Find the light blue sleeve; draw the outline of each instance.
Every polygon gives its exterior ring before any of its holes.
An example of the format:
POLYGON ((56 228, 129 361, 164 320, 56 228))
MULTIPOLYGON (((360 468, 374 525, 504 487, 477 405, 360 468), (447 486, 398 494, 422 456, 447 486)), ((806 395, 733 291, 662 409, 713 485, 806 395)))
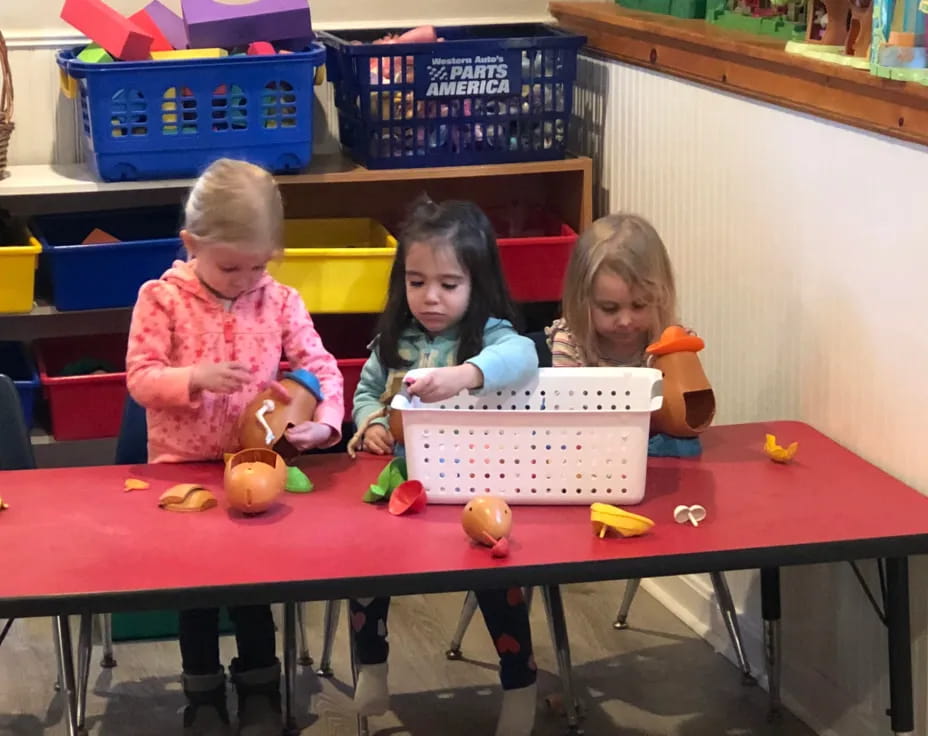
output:
POLYGON ((538 369, 538 360, 536 348, 532 340, 518 334, 507 320, 492 319, 487 322, 484 334, 484 348, 480 353, 467 361, 477 366, 482 372, 484 381, 483 386, 478 392, 488 392, 523 384, 532 378, 538 369))
MULTIPOLYGON (((387 372, 380 360, 375 348, 363 367, 353 399, 353 406, 352 417, 356 426, 360 426, 371 414, 383 408, 380 399, 386 389, 387 372)), ((386 419, 380 423, 386 424, 386 419)))

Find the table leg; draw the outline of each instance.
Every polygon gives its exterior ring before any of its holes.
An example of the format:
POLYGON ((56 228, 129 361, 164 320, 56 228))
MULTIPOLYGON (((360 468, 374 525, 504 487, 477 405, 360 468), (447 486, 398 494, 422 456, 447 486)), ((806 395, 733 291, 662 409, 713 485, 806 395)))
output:
POLYGON ((886 584, 887 588, 886 615, 887 619, 890 683, 890 714, 892 731, 898 736, 914 736, 913 690, 912 679, 908 569, 908 557, 886 559, 886 584))
POLYGON ((66 705, 65 712, 67 720, 68 736, 78 736, 76 689, 72 642, 68 616, 56 616, 54 620, 54 630, 57 649, 59 657, 59 668, 61 680, 61 689, 64 696, 66 705))
POLYGON ((710 577, 717 598, 719 609, 734 649, 735 655, 742 673, 742 684, 749 686, 756 685, 756 680, 753 676, 744 650, 743 643, 737 617, 737 612, 725 577, 722 572, 711 572, 710 577))
POLYGON ((86 726, 87 695, 89 683, 90 663, 92 652, 92 633, 93 615, 89 613, 84 613, 80 615, 76 683, 77 687, 76 702, 76 718, 78 731, 85 734, 86 726))
POLYGON ((460 660, 462 657, 461 646, 463 638, 478 607, 478 602, 476 593, 472 591, 468 591, 460 614, 458 624, 447 651, 446 652, 446 658, 450 660, 460 660))
MULTIPOLYGON (((357 686, 359 667, 359 663, 357 655, 354 627, 349 625, 350 662, 352 679, 353 691, 356 690, 357 686)), ((357 736, 369 736, 369 727, 368 718, 358 713, 357 718, 357 736)))
POLYGON ((781 673, 780 625, 781 613, 779 568, 762 568, 761 573, 761 591, 762 613, 764 624, 764 646, 766 670, 768 679, 769 706, 768 719, 777 720, 781 715, 780 685, 781 673))
POLYGON ((314 663, 309 651, 308 640, 306 628, 306 620, 308 612, 308 605, 305 603, 299 603, 296 608, 297 618, 297 628, 299 637, 300 651, 298 662, 302 667, 311 667, 314 663))
POLYGON ((114 652, 112 626, 112 614, 106 613, 100 615, 100 621, 103 649, 103 657, 101 661, 100 666, 104 668, 113 668, 118 666, 114 656, 114 652))
POLYGON ((560 589, 558 585, 543 586, 542 591, 549 621, 551 627, 559 673, 562 683, 565 713, 567 718, 569 734, 582 734, 579 724, 579 710, 573 687, 569 644, 566 623, 560 589))
POLYGON ((285 733, 296 733, 296 725, 294 715, 294 696, 297 662, 296 642, 297 610, 297 602, 285 602, 284 607, 284 628, 283 637, 284 659, 284 690, 285 704, 284 723, 285 733))
POLYGON ((316 671, 317 676, 329 678, 333 676, 333 671, 331 665, 332 656, 340 612, 341 604, 341 600, 331 600, 325 602, 323 629, 323 644, 321 658, 318 669, 316 671))
POLYGON ((613 627, 618 630, 623 630, 628 628, 627 620, 630 609, 639 587, 641 580, 637 578, 627 580, 625 590, 623 596, 613 627))

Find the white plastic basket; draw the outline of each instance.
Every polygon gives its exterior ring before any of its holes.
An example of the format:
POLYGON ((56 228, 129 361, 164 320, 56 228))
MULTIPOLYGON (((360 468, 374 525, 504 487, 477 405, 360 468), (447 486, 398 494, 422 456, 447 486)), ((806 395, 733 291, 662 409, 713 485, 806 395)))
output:
MULTIPOLYGON (((474 396, 466 392, 442 402, 426 404, 400 393, 393 399, 392 408, 402 412, 408 477, 423 482, 430 503, 466 504, 472 497, 492 493, 512 504, 589 504, 597 501, 621 505, 638 504, 644 497, 650 414, 662 405, 662 373, 650 368, 542 368, 531 382, 521 387, 474 396)), ((409 378, 423 375, 429 368, 409 372, 409 378)))

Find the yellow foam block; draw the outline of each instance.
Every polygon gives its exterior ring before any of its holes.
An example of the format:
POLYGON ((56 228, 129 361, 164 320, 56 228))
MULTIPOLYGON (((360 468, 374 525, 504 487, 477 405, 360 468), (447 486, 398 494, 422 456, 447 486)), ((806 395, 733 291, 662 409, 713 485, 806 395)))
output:
POLYGON ((211 58, 216 58, 228 56, 228 52, 224 49, 218 48, 207 48, 203 49, 187 49, 164 51, 154 51, 150 53, 153 60, 177 60, 188 59, 211 58))

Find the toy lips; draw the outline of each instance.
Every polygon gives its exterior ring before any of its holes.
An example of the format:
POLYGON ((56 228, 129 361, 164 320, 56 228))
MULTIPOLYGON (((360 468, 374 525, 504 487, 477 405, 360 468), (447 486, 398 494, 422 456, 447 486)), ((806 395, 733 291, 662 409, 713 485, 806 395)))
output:
POLYGON ((680 326, 671 326, 665 329, 658 341, 648 346, 646 352, 652 359, 651 366, 663 373, 663 404, 652 416, 651 427, 653 431, 676 437, 695 437, 710 425, 715 413, 714 393, 696 354, 704 348, 704 341, 697 336, 689 333, 680 326))
POLYGON ((281 456, 271 450, 260 448, 254 448, 241 451, 233 455, 226 466, 224 477, 224 485, 229 505, 245 514, 256 514, 266 511, 284 490, 287 482, 287 467, 281 456))
POLYGON ((273 382, 247 405, 240 420, 239 439, 242 448, 270 448, 288 462, 300 453, 285 437, 285 432, 289 428, 312 420, 317 406, 323 398, 319 381, 311 372, 301 369, 285 373, 280 382, 273 382))
POLYGON ((427 504, 427 499, 424 487, 420 481, 410 480, 404 482, 395 488, 389 497, 388 508, 389 512, 394 515, 401 515, 407 513, 416 513, 424 510, 427 504))
POLYGON ((512 513, 510 507, 503 499, 492 496, 482 496, 473 499, 466 505, 462 513, 462 525, 466 534, 477 543, 491 547, 491 554, 495 557, 504 557, 508 555, 509 548, 508 539, 511 532, 512 522, 512 513))

